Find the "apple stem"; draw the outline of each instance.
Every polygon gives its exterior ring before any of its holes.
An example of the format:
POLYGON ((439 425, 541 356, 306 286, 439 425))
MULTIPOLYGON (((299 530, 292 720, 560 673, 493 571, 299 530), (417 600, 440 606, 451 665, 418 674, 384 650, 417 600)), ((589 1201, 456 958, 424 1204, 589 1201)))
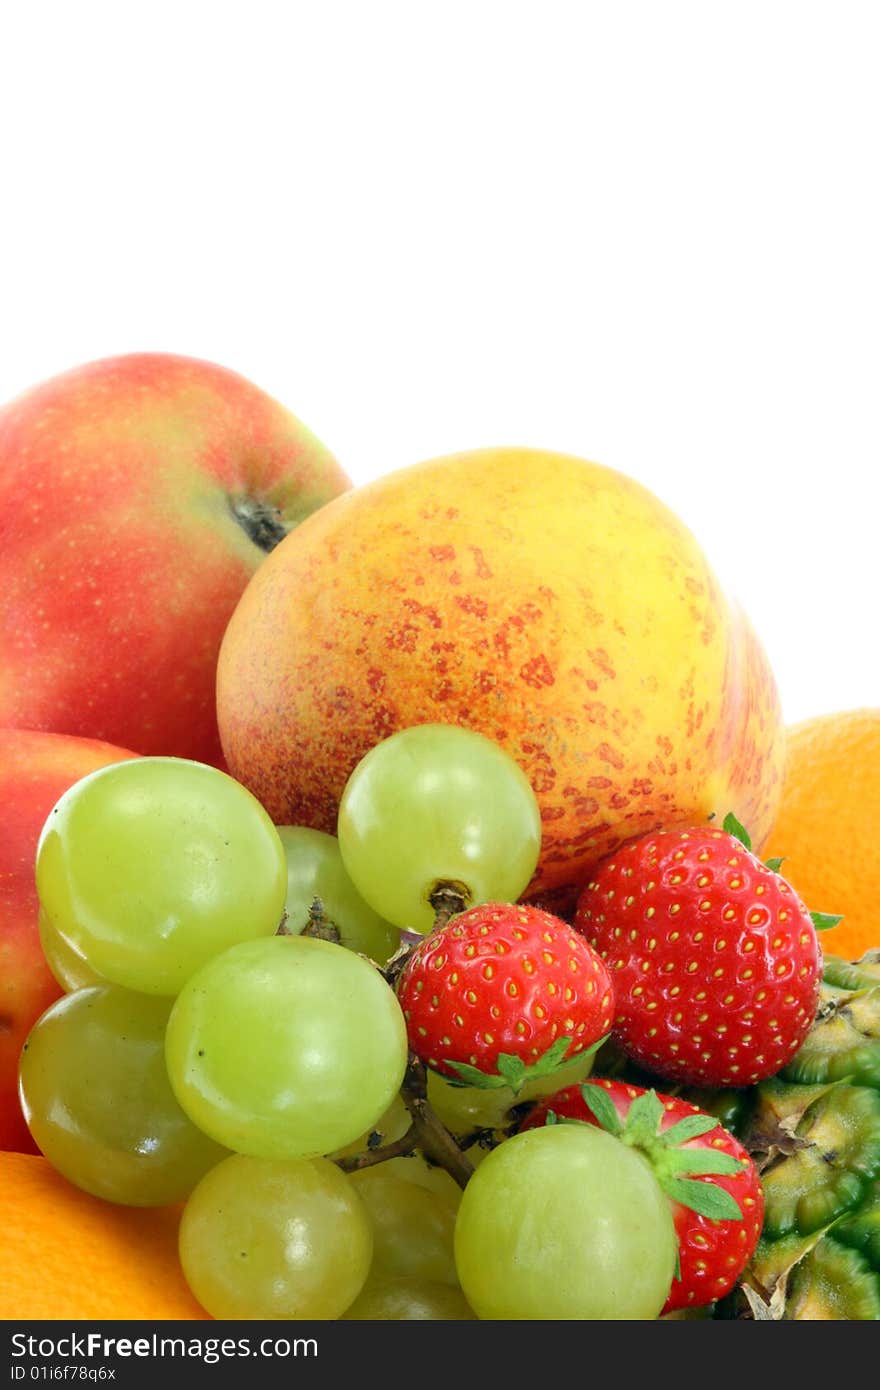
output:
POLYGON ((290 528, 285 524, 281 511, 270 504, 247 496, 229 497, 229 508, 235 520, 252 542, 261 550, 267 553, 271 552, 289 532, 290 528))

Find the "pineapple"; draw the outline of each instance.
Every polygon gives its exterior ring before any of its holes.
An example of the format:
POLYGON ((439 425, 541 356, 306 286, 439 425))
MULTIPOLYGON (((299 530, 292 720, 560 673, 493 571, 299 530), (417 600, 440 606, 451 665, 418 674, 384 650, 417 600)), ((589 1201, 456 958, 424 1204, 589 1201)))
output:
POLYGON ((724 1111, 759 1165, 767 1207, 762 1238, 739 1291, 717 1307, 715 1317, 748 1317, 764 1320, 880 1320, 880 951, 872 951, 854 965, 831 956, 825 960, 821 1002, 813 1029, 799 1052, 779 1075, 745 1092, 687 1097, 717 1113, 724 1111))

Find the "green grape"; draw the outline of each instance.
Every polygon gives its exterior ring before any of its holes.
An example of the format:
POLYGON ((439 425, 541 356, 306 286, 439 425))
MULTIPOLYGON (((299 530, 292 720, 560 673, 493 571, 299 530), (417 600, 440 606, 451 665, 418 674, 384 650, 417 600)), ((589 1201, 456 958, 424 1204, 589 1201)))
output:
POLYGON ((607 1133, 591 1126, 558 1124, 515 1134, 492 1151, 473 1175, 464 1192, 455 1228, 455 1258, 462 1290, 478 1318, 486 1320, 652 1320, 658 1318, 670 1288, 676 1264, 677 1246, 670 1205, 646 1159, 607 1133))
POLYGON ((189 1198, 181 1220, 179 1246, 182 1269, 195 1297, 215 1319, 338 1319, 358 1295, 368 1274, 372 1252, 372 1230, 367 1212, 342 1171, 325 1158, 279 1161, 232 1155, 209 1172, 189 1198))
POLYGON ((448 1284, 415 1279, 398 1279, 368 1285, 343 1316, 343 1320, 474 1320, 474 1314, 468 1305, 461 1290, 448 1284))
MULTIPOLYGON (((384 1172, 429 1190, 457 1210, 461 1195, 461 1188, 444 1168, 428 1162, 417 1149, 409 1153, 381 1161, 381 1167, 384 1172)), ((337 1158, 366 1153, 376 1147, 389 1145, 405 1136, 412 1125, 412 1119, 401 1097, 396 1096, 387 1110, 370 1130, 362 1134, 350 1144, 335 1152, 332 1157, 337 1158), (371 1143, 372 1136, 378 1136, 376 1143, 371 1143)))
POLYGON ((462 1190, 448 1171, 441 1167, 427 1161, 421 1153, 415 1151, 410 1154, 385 1160, 382 1166, 388 1174, 427 1190, 442 1200, 455 1211, 460 1205, 462 1190))
POLYGON ((22 1106, 34 1140, 53 1166, 74 1184, 105 1200, 132 1206, 164 1205, 184 1199, 207 1170, 225 1156, 225 1151, 193 1125, 176 1100, 168 1080, 164 1058, 164 1037, 171 1001, 104 984, 68 994, 51 1006, 35 1024, 23 1048, 20 1066, 20 1093, 22 1106))
POLYGON ((428 1101, 442 1124, 454 1134, 461 1137, 482 1129, 502 1128, 509 1118, 510 1108, 550 1095, 568 1086, 582 1081, 591 1073, 594 1057, 577 1056, 565 1062, 549 1075, 528 1079, 517 1094, 508 1086, 490 1089, 458 1085, 434 1071, 428 1069, 427 1092, 428 1101))
POLYGON ((374 1252, 369 1282, 400 1277, 424 1279, 455 1285, 458 1281, 453 1252, 455 1210, 447 1202, 426 1188, 402 1179, 387 1169, 389 1165, 382 1163, 350 1175, 350 1181, 365 1204, 373 1224, 374 1252))
POLYGON ((166 1034, 166 1057, 172 1085, 183 1108, 201 1129, 234 1151, 268 1159, 331 1154, 374 1126, 400 1088, 407 1061, 406 1025, 396 997, 379 972, 362 957, 341 946, 312 937, 278 936, 239 944, 211 959, 185 986, 173 1007, 166 1034))
POLYGON ((55 979, 67 993, 95 985, 107 983, 88 963, 83 955, 59 934, 41 906, 38 915, 38 932, 44 956, 55 979))
POLYGON ((367 1151, 374 1146, 371 1142, 372 1136, 378 1136, 377 1146, 391 1144, 404 1136, 412 1125, 411 1117, 401 1097, 396 1095, 388 1108, 369 1129, 361 1134, 354 1140, 332 1154, 333 1158, 359 1154, 367 1151))
POLYGON ((346 869, 362 896, 383 916, 398 926, 428 933, 434 924, 435 910, 429 899, 440 884, 453 884, 466 907, 488 901, 514 901, 526 888, 536 867, 541 841, 541 822, 537 802, 525 774, 500 746, 473 731, 451 725, 425 724, 399 732, 375 746, 354 769, 343 792, 338 817, 339 844, 346 869))
POLYGON ((287 929, 297 935, 308 923, 310 909, 316 898, 320 900, 326 918, 338 929, 342 945, 367 956, 380 965, 384 965, 399 946, 400 931, 374 912, 357 891, 345 869, 336 837, 320 831, 302 827, 282 826, 277 829, 286 853, 288 882, 286 908, 288 916, 287 929))
POLYGON ((59 800, 45 823, 37 849, 36 878, 40 901, 54 928, 103 978, 131 989, 154 994, 176 994, 192 973, 218 952, 239 941, 271 935, 281 922, 286 890, 286 862, 282 843, 266 812, 244 787, 213 767, 181 759, 156 757, 123 762, 97 770, 73 785, 59 800))

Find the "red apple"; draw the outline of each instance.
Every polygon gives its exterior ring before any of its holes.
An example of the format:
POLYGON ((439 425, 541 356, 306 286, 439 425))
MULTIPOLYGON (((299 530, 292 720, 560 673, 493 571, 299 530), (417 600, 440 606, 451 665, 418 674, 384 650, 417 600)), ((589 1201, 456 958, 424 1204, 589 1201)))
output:
POLYGON ((351 485, 333 457, 293 415, 241 376, 208 362, 162 354, 137 354, 88 364, 36 387, 0 410, 0 726, 48 730, 111 741, 144 752, 221 762, 214 698, 216 660, 223 631, 241 593, 267 552, 302 519, 351 485))
POLYGON ((0 729, 0 804, 3 808, 3 831, 0 837, 0 1149, 35 1150, 17 1100, 17 1074, 20 1049, 33 1023, 61 992, 45 961, 38 934, 38 902, 34 879, 34 859, 41 829, 55 802, 75 781, 98 768, 134 756, 131 752, 105 743, 48 733, 0 729))

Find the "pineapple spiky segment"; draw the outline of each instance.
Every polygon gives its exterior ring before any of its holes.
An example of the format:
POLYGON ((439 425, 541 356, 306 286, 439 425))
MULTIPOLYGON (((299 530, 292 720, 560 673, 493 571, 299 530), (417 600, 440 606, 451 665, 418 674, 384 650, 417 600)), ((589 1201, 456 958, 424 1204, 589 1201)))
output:
POLYGON ((848 989, 824 981, 816 1021, 805 1042, 782 1073, 784 1079, 797 1083, 809 1083, 846 1080, 874 1088, 880 1087, 880 982, 872 985, 860 984, 848 989))
POLYGON ((867 952, 858 962, 849 962, 834 956, 825 956, 823 964, 823 979, 827 984, 849 990, 856 990, 880 984, 880 948, 867 952))
POLYGON ((785 1317, 790 1320, 880 1320, 880 1283, 877 1272, 858 1252, 841 1245, 830 1234, 821 1238, 806 1259, 796 1265, 789 1281, 785 1317))
POLYGON ((769 1239, 794 1233, 806 1235, 829 1226, 840 1217, 857 1209, 869 1197, 873 1180, 880 1176, 880 1092, 867 1087, 836 1083, 808 1105, 791 1136, 794 1141, 789 1151, 780 1148, 760 1173, 766 1205, 763 1235, 769 1239))
POLYGON ((873 951, 854 964, 830 956, 825 962, 822 993, 815 1023, 805 1043, 781 1074, 754 1087, 745 1142, 759 1166, 767 1204, 762 1238, 740 1291, 716 1310, 716 1316, 787 1320, 880 1320, 880 951, 873 951))
POLYGON ((877 1261, 861 1246, 847 1242, 842 1222, 823 1233, 817 1231, 807 1237, 797 1235, 760 1243, 745 1283, 715 1314, 720 1317, 749 1317, 772 1320, 880 1320, 880 1272, 877 1261))

